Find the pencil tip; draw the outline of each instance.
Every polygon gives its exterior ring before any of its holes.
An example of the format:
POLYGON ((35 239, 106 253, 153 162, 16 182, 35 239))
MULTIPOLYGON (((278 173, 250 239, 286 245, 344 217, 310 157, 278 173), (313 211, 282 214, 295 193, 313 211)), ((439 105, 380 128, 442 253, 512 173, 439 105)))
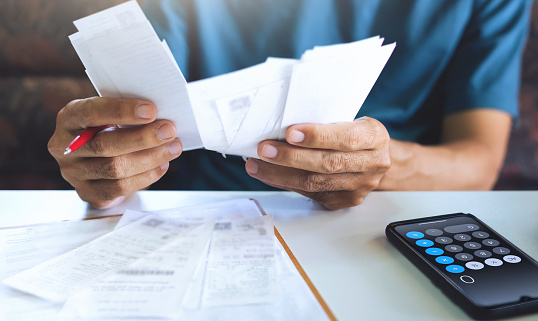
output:
POLYGON ((64 155, 67 155, 71 153, 72 152, 70 148, 66 148, 65 152, 64 150, 64 155))

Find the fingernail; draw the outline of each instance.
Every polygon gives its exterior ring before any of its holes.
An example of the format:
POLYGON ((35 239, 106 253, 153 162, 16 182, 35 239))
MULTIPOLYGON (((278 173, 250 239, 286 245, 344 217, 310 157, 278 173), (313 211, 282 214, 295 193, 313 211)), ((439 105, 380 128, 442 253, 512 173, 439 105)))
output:
POLYGON ((160 127, 157 132, 158 138, 162 140, 166 140, 172 138, 174 133, 170 125, 164 125, 160 127))
POLYGON ((254 175, 255 174, 257 174, 258 170, 258 165, 256 161, 250 161, 246 163, 246 168, 247 172, 254 175))
POLYGON ((268 158, 273 158, 277 156, 277 149, 273 145, 267 144, 263 147, 262 152, 262 156, 268 158))
POLYGON ((290 133, 289 138, 289 142, 292 143, 299 143, 303 141, 305 137, 304 133, 300 131, 296 130, 292 130, 290 133))
POLYGON ((168 169, 169 165, 168 161, 167 163, 165 163, 160 166, 161 170, 165 171, 166 170, 168 169))
POLYGON ((149 119, 153 118, 154 113, 154 109, 152 106, 148 105, 141 105, 136 108, 136 115, 141 118, 145 119, 149 119))
POLYGON ((170 143, 168 147, 171 155, 176 155, 180 154, 181 150, 181 145, 177 142, 173 141, 175 142, 170 143))

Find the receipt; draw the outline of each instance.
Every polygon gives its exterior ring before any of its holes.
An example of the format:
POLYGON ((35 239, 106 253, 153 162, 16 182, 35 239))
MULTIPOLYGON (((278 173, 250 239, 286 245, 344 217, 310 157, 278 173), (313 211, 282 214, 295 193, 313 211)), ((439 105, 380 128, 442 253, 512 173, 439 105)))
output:
POLYGON ((116 230, 80 247, 39 265, 4 280, 4 284, 49 300, 61 302, 81 289, 109 273, 122 268, 142 257, 175 240, 175 238, 192 230, 201 224, 179 222, 147 216, 123 228, 116 230))
POLYGON ((69 38, 86 69, 88 75, 99 94, 105 97, 118 98, 137 98, 151 101, 156 105, 159 119, 169 119, 176 125, 177 135, 181 140, 185 151, 203 147, 189 99, 187 89, 187 83, 176 62, 171 54, 166 42, 161 42, 136 1, 129 1, 73 22, 80 32, 72 34, 69 38))
POLYGON ((209 248, 206 266, 201 299, 201 307, 208 307, 220 305, 247 304, 270 302, 275 300, 277 293, 275 278, 275 263, 274 230, 272 216, 266 216, 254 217, 216 223, 209 248))
POLYGON ((178 316, 183 299, 196 268, 209 241, 213 228, 213 223, 207 223, 183 235, 179 236, 173 241, 129 265, 106 276, 105 278, 77 293, 67 301, 61 312, 61 317, 89 317, 93 318, 116 317, 146 317, 173 318, 178 316))

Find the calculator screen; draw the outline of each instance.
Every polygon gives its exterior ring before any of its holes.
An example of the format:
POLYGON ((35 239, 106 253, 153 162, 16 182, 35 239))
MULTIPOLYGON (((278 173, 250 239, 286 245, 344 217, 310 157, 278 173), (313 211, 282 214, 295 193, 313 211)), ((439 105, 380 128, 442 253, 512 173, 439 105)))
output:
POLYGON ((459 216, 417 223, 399 225, 395 227, 396 232, 426 260, 449 279, 479 305, 491 307, 497 305, 520 301, 522 297, 529 298, 538 298, 538 266, 496 233, 483 225, 472 217, 464 214, 459 214, 459 216))

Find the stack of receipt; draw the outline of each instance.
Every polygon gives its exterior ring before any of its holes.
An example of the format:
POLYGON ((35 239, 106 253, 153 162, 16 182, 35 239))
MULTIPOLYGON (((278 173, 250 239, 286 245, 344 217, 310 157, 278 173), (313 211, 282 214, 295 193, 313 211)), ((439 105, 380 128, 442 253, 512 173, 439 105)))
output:
POLYGON ((263 215, 254 200, 240 199, 191 207, 151 212, 138 212, 127 210, 117 224, 115 230, 74 249, 21 272, 9 275, 3 282, 10 287, 49 301, 50 305, 28 300, 24 310, 16 312, 18 320, 23 320, 27 309, 41 309, 41 315, 51 316, 42 320, 130 319, 237 320, 328 320, 327 315, 275 235, 272 216, 263 215))
POLYGON ((266 139, 284 139, 287 128, 291 125, 299 123, 334 123, 352 121, 358 112, 395 48, 395 43, 383 46, 383 38, 375 37, 355 42, 314 48, 305 52, 300 60, 269 57, 265 62, 248 68, 195 82, 187 83, 165 41, 160 40, 137 3, 133 0, 73 22, 79 31, 69 37, 86 69, 87 74, 100 96, 115 98, 135 98, 150 100, 157 106, 159 119, 168 119, 174 122, 185 150, 204 148, 226 154, 250 157, 257 157, 257 144, 266 139))

